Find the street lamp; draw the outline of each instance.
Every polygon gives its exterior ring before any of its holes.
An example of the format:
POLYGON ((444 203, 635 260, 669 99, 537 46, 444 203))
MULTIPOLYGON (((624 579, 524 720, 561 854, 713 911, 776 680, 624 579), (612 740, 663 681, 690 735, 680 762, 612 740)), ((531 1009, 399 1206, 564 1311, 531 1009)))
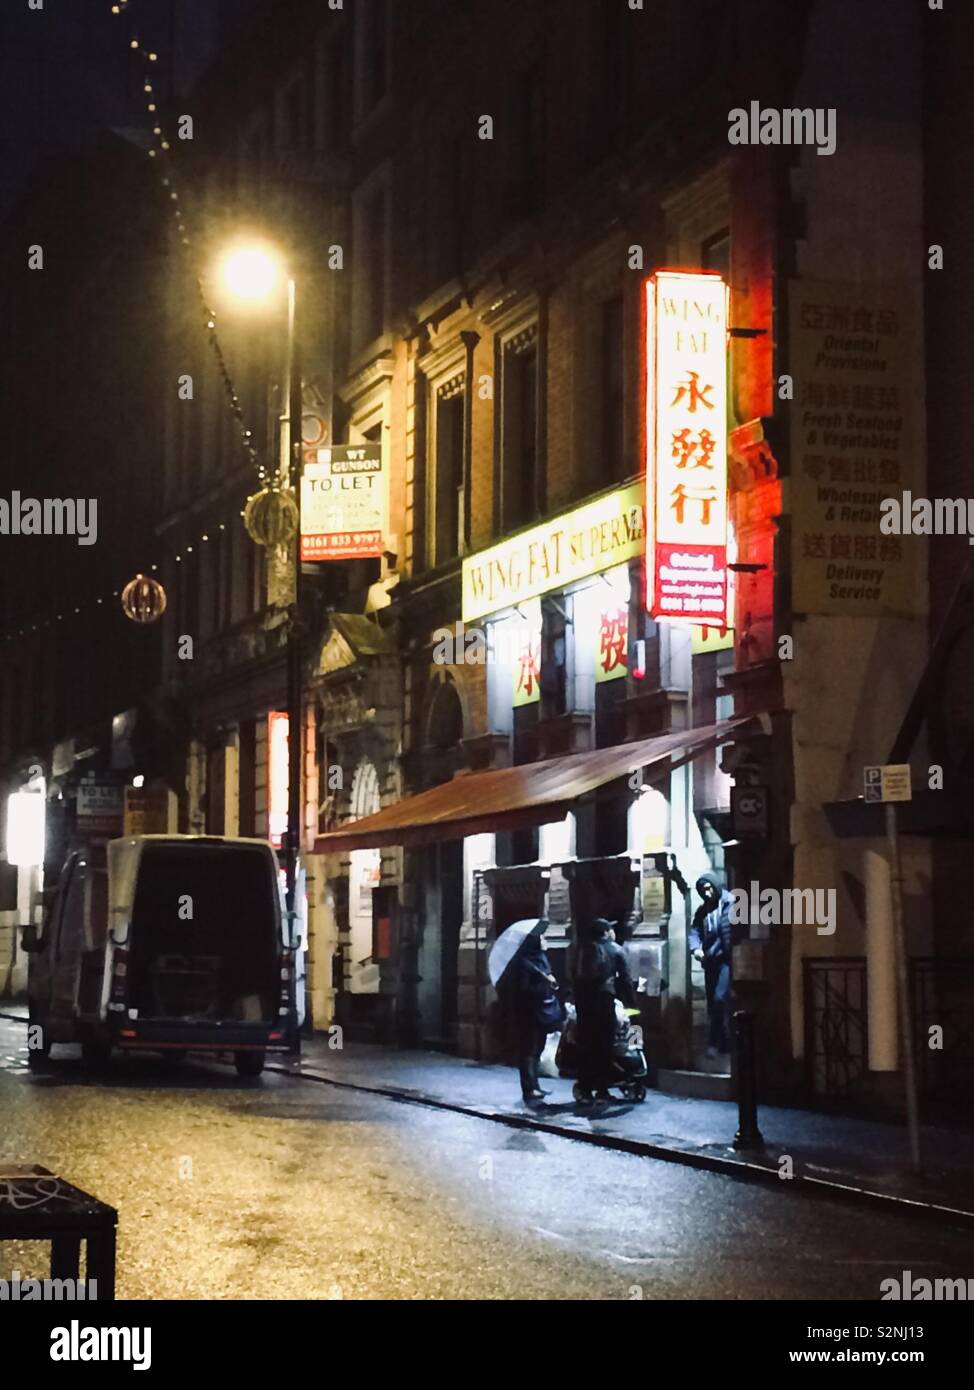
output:
MULTIPOLYGON (((287 312, 287 339, 285 373, 288 390, 288 467, 295 480, 294 495, 297 508, 297 524, 294 542, 294 598, 288 626, 287 657, 288 755, 289 773, 287 827, 285 839, 286 909, 292 955, 291 972, 292 1005, 296 1005, 296 887, 300 847, 302 746, 303 742, 302 651, 300 620, 301 538, 300 514, 301 490, 302 392, 296 333, 296 280, 287 270, 283 256, 274 246, 259 242, 239 242, 228 248, 218 263, 218 278, 226 295, 251 308, 272 304, 278 297, 282 282, 286 282, 287 312)), ((295 1013, 294 1050, 299 1050, 295 1013)))

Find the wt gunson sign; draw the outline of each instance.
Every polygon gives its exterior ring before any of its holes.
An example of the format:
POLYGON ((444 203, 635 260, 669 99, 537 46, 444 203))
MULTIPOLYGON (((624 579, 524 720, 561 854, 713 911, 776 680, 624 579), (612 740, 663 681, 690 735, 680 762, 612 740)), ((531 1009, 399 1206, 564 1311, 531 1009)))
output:
POLYGON ((690 621, 697 625, 723 627, 728 624, 727 541, 727 412, 726 395, 728 292, 721 275, 658 270, 646 281, 647 347, 647 605, 654 618, 690 621))

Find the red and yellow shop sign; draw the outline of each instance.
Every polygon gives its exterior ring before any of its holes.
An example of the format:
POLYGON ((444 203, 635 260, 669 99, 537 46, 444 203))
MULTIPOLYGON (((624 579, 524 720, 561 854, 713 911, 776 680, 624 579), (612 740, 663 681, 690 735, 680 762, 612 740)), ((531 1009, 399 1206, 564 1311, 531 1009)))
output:
POLYGON ((647 331, 646 460, 647 518, 652 518, 647 545, 647 605, 654 618, 690 621, 698 625, 724 627, 727 622, 727 406, 726 397, 728 289, 720 274, 659 270, 646 281, 647 331))
POLYGON ((515 646, 515 660, 513 664, 513 680, 512 703, 514 707, 538 702, 540 698, 540 682, 542 627, 542 620, 540 599, 526 601, 512 620, 515 646))
POLYGON ((603 607, 599 617, 598 642, 595 663, 595 680, 597 684, 625 676, 628 670, 628 605, 612 602, 609 595, 609 602, 603 607))

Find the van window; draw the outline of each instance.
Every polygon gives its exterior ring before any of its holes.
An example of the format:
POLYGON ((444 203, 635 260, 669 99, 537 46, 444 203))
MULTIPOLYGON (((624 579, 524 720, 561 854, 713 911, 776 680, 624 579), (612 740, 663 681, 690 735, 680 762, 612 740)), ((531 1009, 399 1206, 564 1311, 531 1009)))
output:
POLYGON ((107 870, 103 868, 92 868, 88 874, 85 913, 85 950, 96 950, 104 947, 107 931, 108 905, 108 877, 107 870))
POLYGON ((59 957, 70 951, 81 949, 84 924, 86 863, 83 857, 76 857, 70 866, 67 888, 63 898, 58 934, 57 953, 59 957))

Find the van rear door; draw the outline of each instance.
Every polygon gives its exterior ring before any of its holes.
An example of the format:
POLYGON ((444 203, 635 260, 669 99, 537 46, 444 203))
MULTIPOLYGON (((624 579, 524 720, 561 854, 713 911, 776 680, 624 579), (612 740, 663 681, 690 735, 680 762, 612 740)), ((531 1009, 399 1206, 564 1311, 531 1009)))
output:
POLYGON ((132 911, 128 1005, 140 1020, 199 1022, 235 1021, 265 1026, 275 1021, 279 999, 281 946, 275 860, 268 846, 245 842, 198 843, 182 841, 149 841, 142 847, 132 911))

